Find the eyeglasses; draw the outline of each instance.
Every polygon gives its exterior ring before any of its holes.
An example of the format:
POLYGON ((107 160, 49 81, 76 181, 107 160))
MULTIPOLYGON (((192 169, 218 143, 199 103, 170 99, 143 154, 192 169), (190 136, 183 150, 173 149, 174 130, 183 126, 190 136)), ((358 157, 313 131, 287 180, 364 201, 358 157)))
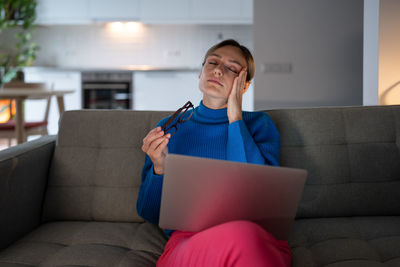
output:
POLYGON ((189 100, 184 106, 178 109, 162 127, 162 131, 163 130, 165 134, 169 133, 172 135, 171 136, 175 134, 177 130, 177 125, 180 123, 186 122, 190 119, 194 112, 194 106, 189 100), (184 119, 186 112, 190 112, 190 114, 185 118, 184 119), (176 120, 177 118, 177 120, 174 124, 170 125, 172 122, 176 120))

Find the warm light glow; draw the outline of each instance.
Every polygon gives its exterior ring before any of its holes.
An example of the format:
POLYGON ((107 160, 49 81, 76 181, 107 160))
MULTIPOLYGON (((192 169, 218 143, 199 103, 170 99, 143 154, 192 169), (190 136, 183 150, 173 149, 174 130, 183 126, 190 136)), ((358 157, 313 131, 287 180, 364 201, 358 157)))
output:
POLYGON ((148 65, 128 65, 127 64, 126 69, 131 70, 140 70, 144 71, 149 70, 153 70, 154 68, 154 66, 148 65))
POLYGON ((0 123, 4 123, 8 121, 14 117, 15 115, 15 101, 12 101, 12 109, 10 113, 10 100, 0 100, 0 123))
POLYGON ((143 28, 143 24, 139 22, 110 22, 112 23, 107 23, 106 26, 107 30, 112 34, 117 36, 128 35, 137 34, 141 32, 143 28))
POLYGON ((132 32, 136 32, 141 29, 142 24, 138 22, 126 22, 125 24, 125 28, 129 31, 132 32))
POLYGON ((400 1, 394 0, 389 1, 381 1, 379 9, 379 82, 379 104, 384 105, 400 105, 400 51, 399 47, 400 41, 400 34, 399 30, 400 24, 400 17, 397 12, 400 7, 400 1))
POLYGON ((110 22, 112 23, 108 23, 107 26, 108 29, 115 32, 118 32, 123 30, 123 23, 121 22, 110 22))

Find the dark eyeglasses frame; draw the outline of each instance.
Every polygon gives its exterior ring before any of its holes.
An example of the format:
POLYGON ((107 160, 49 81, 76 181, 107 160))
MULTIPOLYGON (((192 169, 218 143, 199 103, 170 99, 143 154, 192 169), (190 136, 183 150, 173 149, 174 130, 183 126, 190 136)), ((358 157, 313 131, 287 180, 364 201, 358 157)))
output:
POLYGON ((162 131, 163 130, 165 134, 170 133, 172 137, 176 132, 178 128, 177 127, 178 123, 183 123, 189 120, 193 114, 194 112, 194 106, 189 100, 184 106, 178 109, 162 127, 162 131), (186 112, 191 109, 192 109, 190 114, 186 119, 182 119, 186 112), (177 122, 171 125, 170 125, 177 117, 178 117, 177 122), (174 129, 174 130, 175 131, 171 132, 170 131, 174 129))

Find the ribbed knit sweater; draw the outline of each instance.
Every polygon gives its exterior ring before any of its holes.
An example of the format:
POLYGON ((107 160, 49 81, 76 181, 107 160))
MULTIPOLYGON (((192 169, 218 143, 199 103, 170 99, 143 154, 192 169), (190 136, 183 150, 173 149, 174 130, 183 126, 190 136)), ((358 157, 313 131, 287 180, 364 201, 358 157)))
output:
MULTIPOLYGON (((279 164, 280 142, 280 136, 273 122, 269 116, 263 112, 243 112, 241 120, 229 124, 226 108, 216 110, 208 108, 201 102, 199 106, 195 108, 194 113, 190 119, 186 122, 178 124, 178 130, 170 139, 168 145, 168 152, 170 153, 201 157, 234 161, 247 163, 277 165, 279 164)), ((145 163, 142 172, 142 182, 137 203, 137 210, 139 215, 151 223, 158 224, 159 219, 161 196, 163 180, 163 175, 156 175, 153 170, 153 163, 146 154, 145 163)), ((161 126, 170 118, 168 117, 160 121, 156 126, 161 126)))

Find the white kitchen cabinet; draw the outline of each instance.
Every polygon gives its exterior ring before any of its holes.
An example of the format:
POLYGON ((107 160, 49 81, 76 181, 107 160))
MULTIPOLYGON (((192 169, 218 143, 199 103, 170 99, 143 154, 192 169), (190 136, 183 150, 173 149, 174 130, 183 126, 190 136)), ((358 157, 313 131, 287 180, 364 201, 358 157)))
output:
MULTIPOLYGON (((81 109, 82 104, 81 95, 81 73, 77 71, 62 71, 49 69, 45 69, 32 67, 32 68, 24 68, 25 80, 27 82, 45 82, 48 86, 52 86, 56 90, 66 89, 75 91, 73 93, 64 95, 64 100, 65 110, 74 110, 81 109)), ((34 121, 43 120, 47 100, 42 99, 38 100, 29 100, 25 101, 25 121, 34 121)), ((58 130, 59 112, 56 98, 52 97, 49 115, 48 128, 49 134, 57 134, 58 130)))
POLYGON ((241 0, 230 0, 228 5, 226 1, 204 0, 191 0, 192 7, 191 9, 193 18, 198 19, 214 19, 218 18, 223 19, 236 18, 240 16, 240 4, 241 0))
POLYGON ((38 0, 37 13, 37 18, 36 22, 39 24, 88 24, 94 22, 125 21, 139 20, 139 14, 140 0, 112 0, 114 1, 104 0, 38 0))
POLYGON ((96 21, 139 21, 139 8, 140 4, 139 0, 112 0, 114 1, 106 0, 89 0, 89 16, 91 20, 96 21))
POLYGON ((67 0, 69 1, 61 0, 38 0, 37 11, 37 18, 36 23, 43 24, 82 24, 89 23, 88 8, 88 2, 84 0, 67 0))
POLYGON ((226 1, 222 0, 218 1, 212 0, 191 0, 190 17, 194 21, 206 23, 241 23, 248 24, 252 23, 252 16, 253 0, 232 0, 226 1))
POLYGON ((253 0, 172 0, 168 1, 162 0, 141 0, 140 17, 143 23, 154 23, 171 24, 175 23, 190 24, 252 24, 253 16, 253 0))
POLYGON ((186 0, 168 0, 170 1, 162 0, 142 0, 140 4, 140 18, 143 23, 178 23, 190 20, 189 13, 190 1, 186 0))
POLYGON ((185 104, 189 100, 196 106, 198 105, 201 99, 201 93, 198 88, 198 78, 199 72, 195 71, 151 71, 147 72, 134 72, 133 81, 133 110, 176 110, 185 104))
MULTIPOLYGON (((181 107, 189 100, 196 106, 198 106, 202 98, 202 94, 199 88, 199 71, 160 71, 138 72, 134 72, 133 77, 133 110, 167 110, 174 111, 181 107)), ((243 97, 243 110, 250 111, 254 111, 254 89, 252 84, 243 97)))
POLYGON ((240 7, 241 5, 241 15, 240 15, 245 21, 251 23, 249 24, 253 24, 253 14, 254 0, 241 0, 240 3, 241 1, 240 7))
POLYGON ((140 21, 144 23, 157 24, 251 24, 253 16, 253 0, 156 0, 67 0, 38 0, 37 15, 37 24, 87 24, 95 22, 124 21, 140 21))

